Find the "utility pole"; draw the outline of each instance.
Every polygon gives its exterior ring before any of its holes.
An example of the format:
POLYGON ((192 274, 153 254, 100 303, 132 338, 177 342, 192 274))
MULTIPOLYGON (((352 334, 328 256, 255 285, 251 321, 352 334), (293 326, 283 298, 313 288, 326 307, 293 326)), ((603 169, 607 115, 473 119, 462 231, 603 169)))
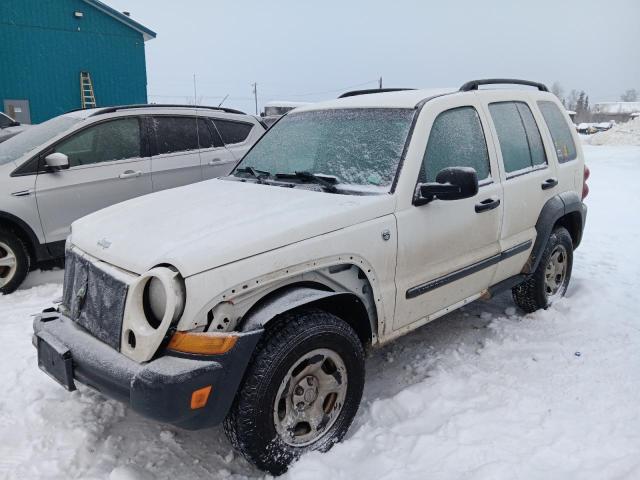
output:
POLYGON ((379 89, 382 89, 382 76, 380 76, 379 79, 379 89))
POLYGON ((194 105, 197 105, 197 86, 196 79, 196 75, 194 72, 193 77, 193 81, 194 99, 194 105))
POLYGON ((252 84, 254 97, 255 103, 255 114, 258 115, 258 106, 257 87, 257 82, 255 82, 252 84))

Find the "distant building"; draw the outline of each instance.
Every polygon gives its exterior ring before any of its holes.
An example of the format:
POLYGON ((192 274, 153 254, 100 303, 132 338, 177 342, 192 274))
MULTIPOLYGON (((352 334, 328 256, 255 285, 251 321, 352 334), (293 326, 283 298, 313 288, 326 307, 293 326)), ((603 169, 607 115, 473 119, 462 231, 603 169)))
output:
POLYGON ((155 33, 132 19, 127 14, 119 12, 97 0, 0 0, 0 109, 22 123, 38 123, 73 109, 147 102, 147 86, 145 56, 145 42, 156 37, 155 33))
POLYGON ((636 114, 640 113, 640 102, 602 102, 594 104, 592 111, 594 122, 603 122, 614 121, 617 123, 622 123, 628 121, 636 114))

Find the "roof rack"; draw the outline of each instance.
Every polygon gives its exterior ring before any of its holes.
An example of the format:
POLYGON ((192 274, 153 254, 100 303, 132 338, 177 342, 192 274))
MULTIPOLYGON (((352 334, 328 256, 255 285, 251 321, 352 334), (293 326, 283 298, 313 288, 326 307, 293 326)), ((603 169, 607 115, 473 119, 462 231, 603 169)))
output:
POLYGON ((201 109, 205 109, 226 112, 224 113, 240 114, 245 115, 245 113, 241 111, 229 108, 209 106, 176 104, 135 104, 131 105, 124 105, 101 108, 89 116, 94 116, 108 113, 112 113, 120 110, 150 108, 180 108, 201 109))
POLYGON ((401 91, 416 90, 412 88, 383 88, 381 89, 369 89, 349 91, 342 94, 337 98, 343 98, 361 95, 370 94, 401 91))
POLYGON ((459 91, 467 91, 478 90, 478 87, 482 85, 507 84, 512 84, 529 86, 534 87, 541 91, 548 92, 547 86, 541 83, 525 80, 517 79, 513 79, 493 78, 491 79, 486 79, 474 80, 467 82, 460 87, 459 91))

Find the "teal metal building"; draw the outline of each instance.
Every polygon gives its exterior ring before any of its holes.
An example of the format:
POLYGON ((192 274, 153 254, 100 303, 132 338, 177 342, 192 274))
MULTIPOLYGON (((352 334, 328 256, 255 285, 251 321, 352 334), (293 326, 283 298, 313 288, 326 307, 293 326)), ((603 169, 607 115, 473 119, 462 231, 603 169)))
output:
POLYGON ((0 109, 22 123, 39 123, 73 109, 128 104, 147 103, 147 85, 145 55, 145 42, 156 37, 154 32, 131 19, 128 14, 119 12, 97 0, 0 0, 0 109))

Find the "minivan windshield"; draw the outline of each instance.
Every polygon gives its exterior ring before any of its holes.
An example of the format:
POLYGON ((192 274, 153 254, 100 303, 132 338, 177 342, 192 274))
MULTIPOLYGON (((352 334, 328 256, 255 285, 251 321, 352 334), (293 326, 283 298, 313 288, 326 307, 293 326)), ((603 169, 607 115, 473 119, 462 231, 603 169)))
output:
POLYGON ((249 167, 262 174, 265 179, 283 177, 303 180, 314 179, 308 174, 329 178, 342 189, 370 190, 374 192, 388 192, 393 181, 410 131, 415 110, 398 108, 349 108, 295 112, 288 114, 271 128, 242 160, 233 175, 246 177, 249 167))
POLYGON ((34 125, 23 132, 6 140, 0 144, 0 165, 15 161, 35 148, 45 143, 56 136, 64 132, 83 120, 82 118, 69 116, 59 116, 38 125, 34 125))

